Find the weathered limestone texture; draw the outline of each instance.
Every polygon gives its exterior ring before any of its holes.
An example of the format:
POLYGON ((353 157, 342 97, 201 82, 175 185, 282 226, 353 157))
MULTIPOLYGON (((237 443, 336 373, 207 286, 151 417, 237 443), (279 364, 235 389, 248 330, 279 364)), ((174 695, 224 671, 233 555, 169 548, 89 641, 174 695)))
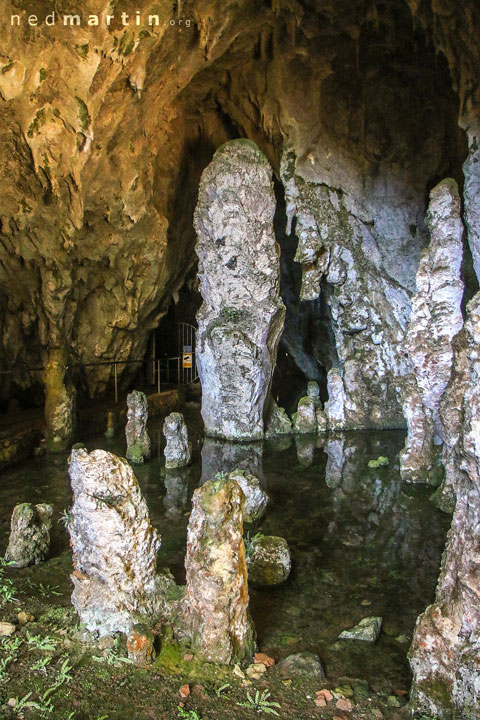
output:
POLYGON ((142 464, 144 460, 150 458, 150 440, 147 429, 148 415, 148 403, 146 395, 143 392, 134 390, 127 397, 127 414, 126 437, 127 447, 126 458, 132 462, 138 464, 142 464))
MULTIPOLYGON (((415 265, 416 247, 408 248, 397 229, 405 224, 405 209, 383 208, 379 200, 380 188, 372 188, 369 198, 345 157, 332 167, 319 143, 306 157, 300 158, 291 148, 285 151, 280 165, 287 203, 287 233, 291 232, 295 219, 295 233, 299 240, 294 260, 302 265, 301 308, 319 299, 328 320, 331 347, 323 351, 325 367, 335 369, 335 375, 329 378, 329 400, 326 410, 331 409, 331 429, 400 427, 404 424, 399 399, 400 380, 407 370, 402 348, 410 307, 408 270, 415 265), (387 248, 388 243, 395 244, 401 258, 393 268, 391 248, 387 248), (392 220, 398 210, 398 221, 392 220)), ((410 245, 418 245, 422 241, 419 236, 410 245)), ((327 142, 330 154, 332 146, 327 142)))
POLYGON ((293 414, 292 418, 293 422, 294 432, 299 433, 316 433, 317 431, 316 406, 314 401, 308 395, 301 398, 298 403, 297 412, 293 414))
POLYGON ((34 505, 29 503, 23 503, 15 506, 11 520, 11 528, 6 555, 7 560, 12 562, 17 569, 40 563, 48 557, 50 545, 50 531, 52 523, 53 507, 47 504, 34 505))
POLYGON ((277 536, 263 536, 252 539, 248 552, 247 563, 249 580, 254 584, 258 586, 273 586, 281 584, 287 580, 291 569, 291 557, 288 544, 285 539, 277 536))
POLYGON ((268 398, 285 311, 279 293, 279 251, 273 231, 275 203, 272 181, 272 170, 267 160, 252 141, 237 140, 226 143, 216 152, 212 161, 202 175, 194 221, 198 239, 196 248, 199 261, 200 290, 204 302, 198 314, 197 365, 202 387, 202 414, 207 434, 234 440, 261 439, 264 435, 264 409, 268 398))
POLYGON ((464 229, 461 217, 461 207, 457 184, 453 179, 447 179, 438 184, 431 192, 427 220, 431 238, 429 247, 422 253, 416 279, 417 290, 412 299, 412 312, 406 335, 406 345, 411 372, 405 383, 403 408, 408 428, 406 446, 400 457, 402 479, 411 482, 431 481, 434 485, 440 470, 440 447, 442 440, 439 413, 440 403, 450 377, 453 361, 452 339, 463 327, 461 304, 464 289, 461 274, 464 229))
POLYGON ((75 408, 76 390, 69 384, 65 385, 65 377, 67 369, 67 352, 65 348, 51 348, 49 354, 44 376, 45 396, 45 416, 47 449, 52 452, 60 452, 66 450, 72 442, 75 426, 75 408))
POLYGON ((69 470, 73 494, 72 521, 69 526, 73 555, 74 572, 71 577, 74 585, 72 602, 81 620, 91 632, 97 630, 101 635, 119 631, 128 633, 133 624, 163 609, 160 585, 155 573, 156 555, 160 545, 159 535, 150 522, 147 506, 132 469, 126 461, 102 450, 95 450, 89 454, 84 448, 73 448, 69 470))
POLYGON ((329 430, 342 430, 345 426, 345 392, 344 385, 340 370, 337 368, 331 368, 328 373, 327 378, 327 385, 329 398, 325 405, 325 412, 327 419, 327 425, 329 430))
POLYGON ((163 428, 163 433, 166 439, 167 443, 164 451, 166 468, 176 468, 183 467, 189 464, 191 460, 191 450, 188 435, 188 430, 182 413, 174 412, 166 417, 163 428))
POLYGON ((272 437, 289 434, 292 432, 292 423, 283 407, 278 406, 273 397, 270 397, 268 409, 265 424, 265 437, 272 437))
POLYGON ((224 664, 251 660, 255 644, 255 632, 248 610, 249 599, 243 533, 243 513, 244 495, 238 483, 224 477, 208 481, 194 493, 187 538, 186 572, 187 588, 184 603, 184 626, 191 639, 192 647, 208 661, 224 664))
POLYGON ((269 500, 268 495, 262 490, 259 479, 255 476, 251 475, 240 469, 237 469, 229 474, 229 479, 238 483, 245 496, 245 500, 243 508, 243 516, 244 522, 251 523, 256 522, 262 518, 265 513, 269 500))
MULTIPOLYGON (((478 280, 480 283, 480 124, 475 116, 470 122, 466 122, 469 151, 468 156, 463 166, 464 181, 464 215, 467 228, 467 233, 468 241, 472 256, 474 268, 478 280)), ((476 109, 473 114, 477 115, 476 109)))
POLYGON ((455 489, 456 505, 444 555, 434 603, 418 619, 409 658, 413 673, 411 698, 414 709, 447 720, 478 720, 480 716, 480 556, 478 550, 480 519, 480 295, 478 292, 467 307, 466 331, 461 334, 462 346, 457 344, 454 378, 464 379, 457 388, 452 382, 447 393, 451 404, 451 412, 441 410, 444 423, 452 424, 446 437, 458 440, 455 446, 445 446, 444 454, 449 456, 446 464, 447 484, 455 489), (460 412, 463 417, 463 426, 457 422, 460 412))

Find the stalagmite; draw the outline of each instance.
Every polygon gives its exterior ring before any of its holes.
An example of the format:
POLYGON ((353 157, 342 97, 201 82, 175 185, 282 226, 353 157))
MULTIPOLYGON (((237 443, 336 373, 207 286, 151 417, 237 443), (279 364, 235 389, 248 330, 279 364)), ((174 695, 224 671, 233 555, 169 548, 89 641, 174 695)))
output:
POLYGON ((44 504, 34 505, 30 503, 23 503, 15 506, 11 520, 11 529, 6 557, 15 567, 21 568, 40 563, 48 557, 50 546, 50 531, 52 523, 51 518, 53 514, 53 509, 51 505, 44 504))
POLYGON ((238 483, 245 496, 245 500, 243 508, 243 514, 244 522, 250 523, 255 522, 261 519, 265 513, 269 500, 268 496, 262 489, 258 478, 237 468, 236 470, 229 474, 229 479, 238 483))
POLYGON ((67 352, 65 348, 56 347, 50 349, 44 376, 45 396, 45 407, 46 439, 47 449, 52 452, 58 452, 66 450, 72 442, 75 426, 75 406, 76 392, 72 385, 64 383, 67 369, 67 352))
POLYGON ((81 620, 91 632, 95 630, 102 634, 120 631, 128 633, 132 625, 162 609, 161 580, 155 575, 156 555, 160 545, 160 538, 150 522, 147 506, 130 465, 124 460, 102 450, 95 450, 89 454, 84 448, 73 448, 69 470, 74 500, 69 528, 72 546, 74 571, 72 575, 74 586, 72 602, 81 620))
POLYGON ((480 555, 479 550, 480 506, 480 292, 467 306, 467 320, 455 358, 455 372, 447 393, 448 407, 442 409, 445 436, 456 444, 444 448, 447 484, 455 490, 456 502, 452 524, 449 532, 434 604, 428 607, 418 620, 410 652, 410 663, 413 671, 412 704, 415 710, 446 720, 461 718, 476 720, 480 717, 480 555), (463 426, 457 421, 463 416, 463 426))
POLYGON ((243 513, 244 495, 238 483, 221 476, 217 479, 208 481, 194 493, 187 538, 186 574, 187 586, 184 609, 184 623, 195 651, 209 661, 225 664, 251 660, 255 644, 255 631, 247 609, 249 600, 243 531, 243 513))
POLYGON ((136 464, 142 464, 144 459, 150 459, 150 440, 147 429, 148 413, 148 404, 146 395, 142 392, 138 391, 133 391, 127 397, 127 417, 126 434, 127 450, 126 455, 127 459, 136 464))
POLYGON ((451 373, 453 358, 452 339, 461 329, 463 325, 461 306, 463 287, 461 276, 464 231, 457 185, 454 180, 448 179, 443 181, 432 190, 427 218, 431 238, 429 247, 422 254, 416 278, 417 290, 412 299, 412 312, 406 335, 406 346, 412 371, 405 383, 403 408, 408 428, 407 444, 401 455, 401 478, 410 482, 429 481, 435 483, 439 472, 440 454, 439 449, 442 439, 439 416, 440 403, 451 373))
POLYGON ((264 410, 268 397, 285 310, 279 294, 279 253, 273 230, 275 207, 271 166, 253 142, 237 140, 224 144, 217 152, 202 176, 194 222, 198 240, 196 249, 199 260, 200 289, 204 302, 198 314, 197 363, 202 386, 202 414, 207 434, 234 440, 261 439, 264 435, 264 410))
POLYGON ((345 426, 345 392, 344 385, 341 373, 339 369, 334 367, 330 369, 327 376, 328 400, 325 404, 325 410, 329 430, 342 430, 345 426))
POLYGON ((176 468, 185 466, 189 464, 191 460, 191 451, 188 436, 188 431, 182 413, 174 412, 166 417, 163 428, 163 433, 166 439, 167 443, 164 451, 166 462, 165 464, 166 468, 176 468))

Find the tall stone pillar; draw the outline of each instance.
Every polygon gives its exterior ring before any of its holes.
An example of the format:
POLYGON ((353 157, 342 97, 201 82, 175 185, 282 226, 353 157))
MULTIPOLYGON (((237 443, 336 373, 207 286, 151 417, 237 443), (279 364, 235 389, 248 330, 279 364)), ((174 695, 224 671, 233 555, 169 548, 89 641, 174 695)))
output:
POLYGON ((412 310, 406 336, 406 346, 410 367, 410 374, 405 382, 403 394, 403 409, 408 429, 407 444, 401 455, 401 473, 404 480, 411 482, 436 482, 440 467, 440 449, 442 438, 439 415, 440 402, 447 386, 453 365, 453 338, 463 327, 461 304, 464 288, 461 276, 464 228, 461 218, 461 206, 456 181, 446 178, 431 191, 427 220, 431 238, 428 248, 423 251, 416 277, 416 292, 412 299, 412 310))
POLYGON ((451 444, 444 446, 444 462, 447 474, 447 485, 453 488, 456 498, 455 509, 444 555, 434 603, 418 619, 409 656, 413 674, 411 697, 413 710, 444 720, 478 720, 480 716, 480 565, 479 539, 480 517, 480 292, 469 303, 465 330, 458 338, 454 372, 443 405, 441 414, 445 434, 451 444))
POLYGON ((252 660, 255 643, 255 630, 248 611, 249 598, 246 561, 243 537, 243 508, 245 497, 238 483, 221 475, 218 479, 208 481, 194 493, 187 538, 186 575, 187 585, 183 626, 191 638, 192 647, 208 661, 225 664, 252 660))
POLYGON ((76 392, 72 385, 64 383, 67 368, 68 354, 65 347, 50 348, 44 375, 45 401, 44 415, 46 424, 46 433, 47 449, 52 452, 58 452, 66 450, 72 442, 75 424, 75 404, 76 392))
POLYGON ((274 369, 278 342, 283 328, 285 309, 279 294, 279 251, 273 229, 275 202, 272 181, 272 170, 266 158, 251 141, 236 140, 222 145, 202 175, 194 221, 198 239, 196 251, 199 259, 200 290, 204 301, 198 315, 197 364, 202 387, 202 414, 207 434, 232 440, 261 439, 264 435, 264 412, 274 369))

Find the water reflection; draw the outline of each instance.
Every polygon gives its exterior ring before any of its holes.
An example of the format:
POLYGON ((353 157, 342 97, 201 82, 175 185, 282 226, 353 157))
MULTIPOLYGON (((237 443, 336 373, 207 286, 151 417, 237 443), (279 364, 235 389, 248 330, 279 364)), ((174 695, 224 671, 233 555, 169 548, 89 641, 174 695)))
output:
POLYGON ((238 468, 258 478, 262 483, 264 479, 262 462, 263 450, 263 443, 259 442, 251 443, 236 443, 205 437, 203 444, 201 455, 202 470, 201 477, 201 484, 214 477, 217 473, 222 472, 229 473, 238 468))
POLYGON ((188 506, 190 500, 189 493, 189 483, 191 475, 191 471, 188 467, 186 468, 165 469, 164 485, 166 492, 163 501, 166 515, 171 517, 184 514, 188 506))

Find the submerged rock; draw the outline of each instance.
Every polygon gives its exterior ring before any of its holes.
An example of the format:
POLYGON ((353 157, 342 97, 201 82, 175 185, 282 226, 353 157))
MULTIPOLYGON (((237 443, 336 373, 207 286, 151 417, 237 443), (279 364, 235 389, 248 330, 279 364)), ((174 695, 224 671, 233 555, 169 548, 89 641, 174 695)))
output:
POLYGON ((400 456, 402 478, 409 482, 420 482, 429 481, 436 485, 435 477, 438 473, 442 435, 439 414, 440 403, 450 377, 453 363, 452 339, 463 327, 461 305, 464 287, 461 277, 464 229, 461 217, 461 207, 457 184, 453 179, 446 179, 431 190, 427 221, 430 232, 430 244, 422 253, 416 277, 416 292, 412 299, 412 311, 406 334, 406 347, 412 372, 405 383, 403 409, 408 428, 408 435, 405 448, 400 456))
POLYGON ((188 430, 183 415, 177 412, 174 412, 166 417, 163 427, 163 433, 167 442, 164 452, 166 461, 165 464, 166 468, 176 468, 185 466, 189 464, 191 460, 191 450, 188 437, 188 430))
POLYGON ((286 677, 303 676, 307 676, 319 681, 325 679, 325 673, 319 657, 311 652, 306 652, 294 654, 289 656, 276 665, 276 671, 281 675, 286 677))
POLYGON ((255 647, 255 630, 248 611, 249 600, 243 531, 243 506, 245 497, 238 483, 226 477, 221 477, 215 480, 210 480, 194 492, 192 511, 187 532, 186 581, 182 629, 189 638, 194 651, 208 661, 224 664, 251 661, 255 647))
POLYGON ((339 636, 339 640, 349 640, 362 641, 372 643, 376 642, 380 634, 382 623, 382 617, 368 617, 362 619, 357 625, 350 629, 342 632, 339 636))
POLYGON ((261 488, 259 479, 252 475, 246 473, 240 469, 237 469, 229 474, 229 479, 238 483, 245 496, 245 500, 243 508, 243 516, 244 522, 251 523, 256 522, 262 518, 265 513, 269 500, 268 496, 261 488))
POLYGON ((11 528, 8 547, 6 553, 6 558, 13 563, 15 567, 21 568, 42 562, 48 557, 50 546, 50 531, 52 524, 53 507, 47 504, 34 505, 29 503, 23 503, 15 506, 11 520, 11 528))
POLYGON ((272 170, 267 160, 254 143, 246 140, 235 140, 225 144, 217 150, 212 161, 202 175, 194 221, 198 239, 196 250, 199 260, 200 291, 204 302, 198 314, 197 351, 197 366, 202 385, 202 414, 207 434, 228 439, 261 439, 264 435, 264 413, 275 363, 278 342, 282 331, 285 311, 279 292, 279 254, 273 229, 275 199, 272 182, 272 170))
POLYGON ((96 630, 102 635, 119 631, 127 634, 136 622, 164 609, 164 598, 162 594, 162 578, 155 575, 156 555, 160 545, 159 535, 151 525, 147 506, 132 469, 126 461, 102 450, 95 450, 89 454, 84 448, 73 449, 69 469, 73 494, 72 521, 69 526, 73 555, 74 572, 71 577, 74 585, 72 603, 80 618, 90 632, 96 630))
POLYGON ((468 303, 465 330, 459 335, 456 347, 454 370, 442 407, 441 415, 445 439, 444 460, 446 471, 446 485, 454 491, 456 498, 455 509, 442 562, 435 600, 418 619, 409 656, 413 677, 411 696, 412 707, 419 713, 433 715, 443 720, 449 720, 454 717, 477 718, 480 705, 480 584, 480 556, 478 543, 480 520, 480 292, 468 303))
POLYGON ((277 536, 266 536, 260 535, 252 539, 248 550, 247 563, 249 580, 254 584, 258 586, 272 586, 281 584, 287 580, 291 570, 291 557, 288 544, 285 539, 277 536))
POLYGON ((294 432, 303 434, 316 433, 317 431, 316 406, 314 401, 308 395, 301 398, 298 403, 297 412, 292 415, 294 432))
POLYGON ((134 391, 127 396, 127 414, 126 437, 127 447, 126 458, 133 463, 139 464, 143 464, 144 460, 150 458, 150 440, 147 429, 148 415, 148 403, 146 395, 140 391, 134 391))

